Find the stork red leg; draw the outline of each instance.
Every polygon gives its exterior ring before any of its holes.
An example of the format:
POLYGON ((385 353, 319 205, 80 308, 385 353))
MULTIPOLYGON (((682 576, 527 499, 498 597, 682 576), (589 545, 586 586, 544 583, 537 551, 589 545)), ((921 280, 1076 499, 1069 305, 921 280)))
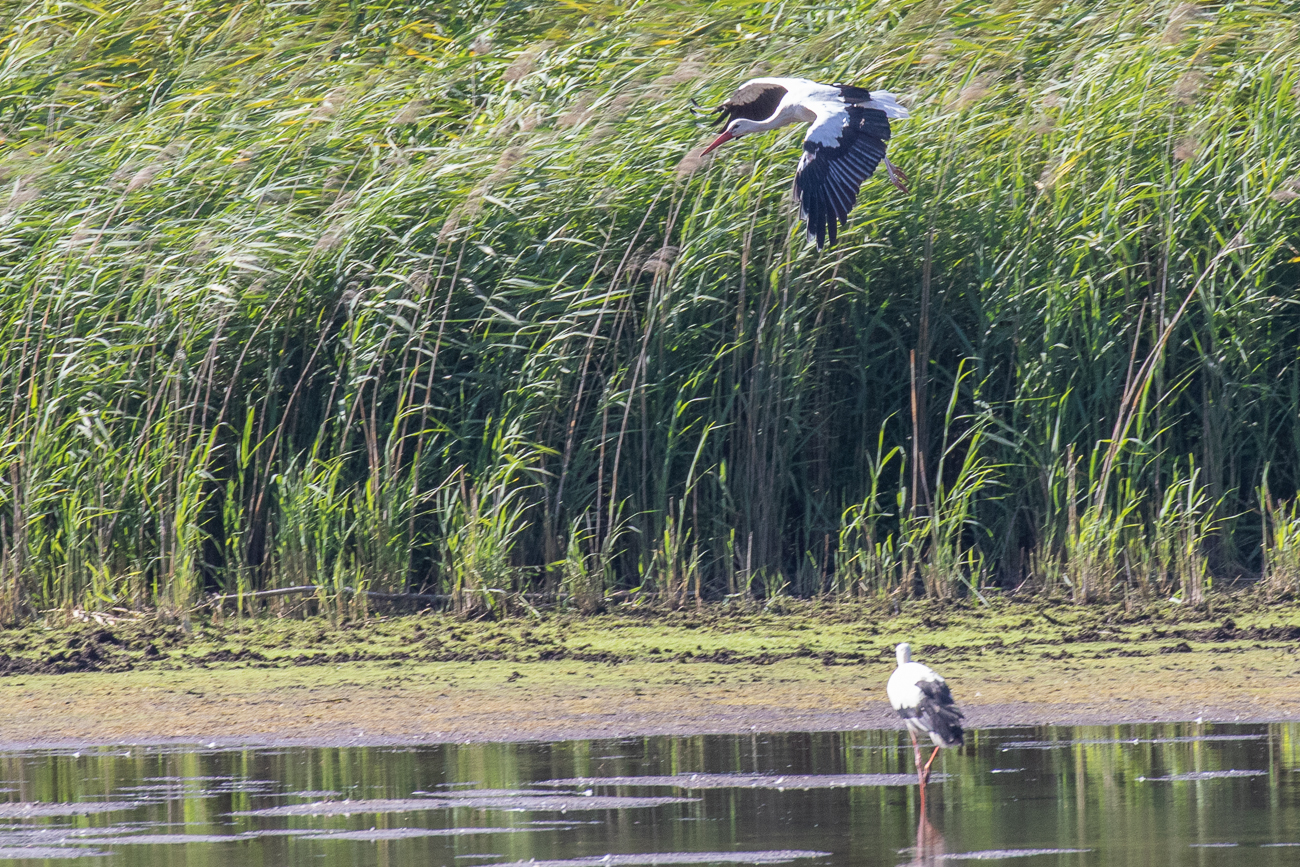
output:
POLYGON ((923 787, 929 780, 931 766, 938 753, 940 748, 936 746, 920 774, 923 787))
POLYGON ((886 168, 889 180, 895 187, 905 194, 910 193, 906 185, 909 179, 905 172, 893 164, 886 157, 883 161, 886 168))
POLYGON ((920 779, 922 767, 921 754, 915 731, 908 729, 914 752, 914 761, 918 776, 920 779))

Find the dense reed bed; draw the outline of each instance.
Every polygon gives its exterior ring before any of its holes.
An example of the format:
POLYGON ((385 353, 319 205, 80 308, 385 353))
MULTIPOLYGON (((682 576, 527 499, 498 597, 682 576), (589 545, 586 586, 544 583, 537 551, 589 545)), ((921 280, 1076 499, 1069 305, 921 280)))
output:
POLYGON ((673 604, 728 595, 1065 593, 1080 601, 1175 595, 1195 603, 1211 582, 1262 576, 1273 593, 1300 588, 1300 60, 1300 18, 1274 4, 860 2, 334 3, 143 0, 103 5, 5 2, 0 45, 0 616, 57 606, 189 608, 205 594, 316 584, 327 601, 358 591, 449 593, 463 611, 488 611, 522 590, 557 596, 591 612, 614 590, 641 590, 673 604), (869 180, 841 244, 820 254, 805 241, 788 194, 800 131, 748 138, 700 158, 709 133, 688 102, 715 103, 746 77, 767 72, 892 89, 914 114, 897 126, 890 156, 913 176, 911 196, 869 180))

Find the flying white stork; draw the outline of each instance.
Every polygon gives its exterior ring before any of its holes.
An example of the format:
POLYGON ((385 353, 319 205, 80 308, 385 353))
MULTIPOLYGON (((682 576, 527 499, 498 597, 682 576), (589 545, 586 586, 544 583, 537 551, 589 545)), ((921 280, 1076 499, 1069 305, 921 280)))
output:
POLYGON ((889 679, 886 690, 891 704, 903 719, 909 732, 914 750, 914 758, 922 791, 929 778, 931 765, 940 748, 958 746, 964 743, 962 723, 963 714, 956 706, 944 678, 928 667, 911 659, 910 644, 902 643, 896 646, 897 667, 889 679), (928 734, 935 747, 928 761, 922 766, 917 734, 928 734))
POLYGON ((797 122, 811 123, 803 142, 803 152, 795 175, 794 188, 809 237, 820 250, 828 238, 834 245, 840 225, 846 225, 860 186, 883 160, 891 182, 905 194, 907 176, 886 158, 886 142, 891 138, 890 118, 901 119, 910 116, 891 93, 846 85, 825 85, 803 78, 755 78, 746 82, 712 112, 724 116, 725 129, 702 153, 706 154, 731 139, 797 122))

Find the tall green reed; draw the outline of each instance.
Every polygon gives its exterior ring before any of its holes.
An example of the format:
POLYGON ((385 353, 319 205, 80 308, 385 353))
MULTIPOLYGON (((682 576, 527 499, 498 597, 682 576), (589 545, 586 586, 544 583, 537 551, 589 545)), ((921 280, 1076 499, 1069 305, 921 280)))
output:
POLYGON ((624 8, 474 4, 414 12, 399 3, 342 8, 39 4, 6 16, 0 80, 0 311, 0 568, 6 619, 51 606, 191 605, 203 594, 317 584, 326 600, 368 589, 447 592, 466 613, 492 613, 509 593, 564 591, 587 611, 615 588, 651 590, 678 602, 739 592, 970 594, 991 586, 1095 599, 1175 593, 1193 601, 1208 579, 1278 573, 1281 506, 1260 506, 1265 467, 1276 504, 1300 487, 1295 283, 1298 175, 1296 23, 1271 9, 1115 2, 1023 10, 909 1, 838 8, 661 2, 624 8), (819 255, 807 245, 787 194, 800 132, 748 138, 704 158, 689 98, 711 103, 754 74, 799 74, 893 89, 914 113, 896 127, 890 155, 916 179, 912 198, 869 180, 839 246, 819 255))

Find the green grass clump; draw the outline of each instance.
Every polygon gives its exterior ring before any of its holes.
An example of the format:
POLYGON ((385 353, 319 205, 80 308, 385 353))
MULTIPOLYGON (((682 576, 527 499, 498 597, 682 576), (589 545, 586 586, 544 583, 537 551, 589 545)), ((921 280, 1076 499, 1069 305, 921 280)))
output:
POLYGON ((505 593, 566 593, 590 611, 614 588, 652 590, 677 604, 742 592, 969 595, 994 586, 1069 593, 1079 600, 1175 594, 1195 602, 1212 578, 1265 574, 1286 593, 1300 468, 1300 327, 1294 295, 1300 272, 1299 23, 1270 5, 1106 3, 685 3, 236 3, 147 0, 100 6, 53 1, 6 5, 0 27, 0 616, 54 606, 189 608, 203 594, 316 584, 327 601, 358 590, 446 592, 465 614, 500 610, 505 593), (798 75, 895 91, 914 117, 896 125, 890 156, 913 176, 912 196, 871 179, 838 246, 820 254, 807 244, 788 195, 800 131, 748 138, 701 159, 706 133, 687 100, 711 104, 754 74, 798 75))

